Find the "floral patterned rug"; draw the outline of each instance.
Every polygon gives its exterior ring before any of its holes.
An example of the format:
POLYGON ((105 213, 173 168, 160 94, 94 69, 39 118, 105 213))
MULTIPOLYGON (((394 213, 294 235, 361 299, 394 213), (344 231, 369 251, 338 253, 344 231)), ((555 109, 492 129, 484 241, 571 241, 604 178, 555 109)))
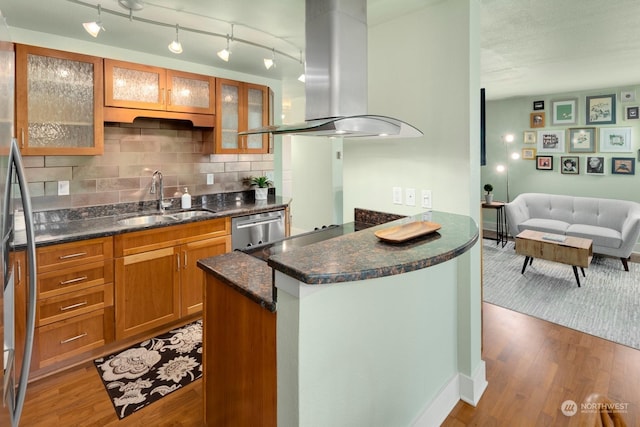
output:
POLYGON ((202 376, 202 319, 174 330, 146 341, 122 351, 93 361, 101 377, 119 418, 121 419, 154 402, 174 391, 194 381, 202 376))

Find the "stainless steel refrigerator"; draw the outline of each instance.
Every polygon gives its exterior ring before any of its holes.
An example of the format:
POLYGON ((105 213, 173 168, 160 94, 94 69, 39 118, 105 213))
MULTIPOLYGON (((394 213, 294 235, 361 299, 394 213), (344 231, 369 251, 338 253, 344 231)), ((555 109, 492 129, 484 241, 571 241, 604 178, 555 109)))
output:
POLYGON ((24 403, 32 353, 35 323, 36 275, 35 244, 31 206, 20 153, 15 137, 14 109, 15 95, 15 55, 5 20, 0 10, 0 217, 0 226, 2 241, 0 245, 0 257, 2 265, 0 269, 0 340, 3 345, 3 363, 0 372, 0 388, 2 400, 0 407, 0 426, 18 426, 24 403), (21 262, 25 251, 26 266, 21 262))

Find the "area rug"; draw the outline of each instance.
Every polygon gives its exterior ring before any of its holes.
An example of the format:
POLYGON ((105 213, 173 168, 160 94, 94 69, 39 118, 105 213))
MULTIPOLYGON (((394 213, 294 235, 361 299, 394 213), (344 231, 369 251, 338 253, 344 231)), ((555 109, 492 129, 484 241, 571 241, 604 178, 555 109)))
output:
POLYGON ((149 340, 144 341, 122 351, 93 361, 100 375, 118 416, 121 419, 200 378, 202 374, 202 319, 149 340))
POLYGON ((483 279, 483 298, 486 302, 545 320, 640 350, 640 264, 629 263, 629 272, 625 272, 619 259, 594 255, 591 265, 585 271, 587 277, 580 276, 581 287, 578 287, 571 266, 537 259, 521 274, 524 257, 515 254, 514 242, 510 242, 503 248, 489 240, 485 240, 483 247, 484 274, 483 279))

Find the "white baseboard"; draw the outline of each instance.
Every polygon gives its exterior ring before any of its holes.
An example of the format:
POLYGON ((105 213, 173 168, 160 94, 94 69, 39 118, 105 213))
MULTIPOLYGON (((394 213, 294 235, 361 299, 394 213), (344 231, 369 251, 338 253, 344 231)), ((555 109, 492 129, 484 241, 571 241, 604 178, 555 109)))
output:
POLYGON ((432 401, 428 403, 418 416, 414 420, 411 425, 415 427, 436 427, 441 425, 453 409, 460 399, 474 406, 476 406, 488 384, 486 380, 485 369, 485 364, 482 360, 472 378, 462 374, 457 374, 449 381, 432 401))

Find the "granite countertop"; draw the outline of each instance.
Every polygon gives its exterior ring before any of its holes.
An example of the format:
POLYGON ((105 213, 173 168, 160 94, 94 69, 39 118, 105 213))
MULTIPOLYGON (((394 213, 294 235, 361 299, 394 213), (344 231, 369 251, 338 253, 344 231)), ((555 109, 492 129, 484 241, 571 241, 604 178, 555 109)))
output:
POLYGON ((432 266, 452 259, 469 250, 479 238, 479 230, 474 220, 467 216, 443 212, 434 211, 398 220, 303 247, 297 250, 272 256, 267 262, 271 267, 307 284, 326 284, 370 279, 405 273, 432 266), (431 221, 441 225, 441 229, 431 234, 401 243, 385 243, 375 236, 375 231, 414 221, 431 221))
MULTIPOLYGON (((123 233, 153 228, 164 227, 187 223, 231 216, 246 215, 286 208, 290 200, 270 194, 266 201, 256 201, 250 197, 241 197, 234 193, 215 198, 210 197, 210 202, 203 205, 199 196, 190 210, 205 210, 210 212, 211 216, 190 218, 177 221, 165 221, 153 224, 139 225, 125 225, 118 223, 120 219, 150 214, 158 214, 157 210, 148 205, 129 204, 127 205, 68 210, 38 212, 34 214, 34 233, 38 247, 93 238, 110 236, 123 233)), ((15 231, 14 244, 18 249, 26 244, 25 231, 15 231)), ((165 215, 186 211, 178 208, 170 208, 166 210, 165 215)))
POLYGON ((207 273, 211 274, 225 283, 270 311, 275 312, 276 306, 273 283, 273 270, 263 261, 239 251, 235 251, 214 257, 198 260, 198 266, 207 273))
POLYGON ((304 283, 314 285, 363 280, 400 274, 432 266, 452 259, 467 251, 478 241, 479 233, 477 225, 471 217, 443 212, 429 212, 387 223, 316 243, 270 257, 266 263, 242 252, 237 252, 199 260, 198 264, 202 269, 218 278, 271 311, 275 311, 276 307, 273 288, 272 269, 280 271, 304 283), (409 222, 425 220, 438 223, 443 227, 435 233, 398 244, 384 243, 373 234, 379 230, 409 222))

